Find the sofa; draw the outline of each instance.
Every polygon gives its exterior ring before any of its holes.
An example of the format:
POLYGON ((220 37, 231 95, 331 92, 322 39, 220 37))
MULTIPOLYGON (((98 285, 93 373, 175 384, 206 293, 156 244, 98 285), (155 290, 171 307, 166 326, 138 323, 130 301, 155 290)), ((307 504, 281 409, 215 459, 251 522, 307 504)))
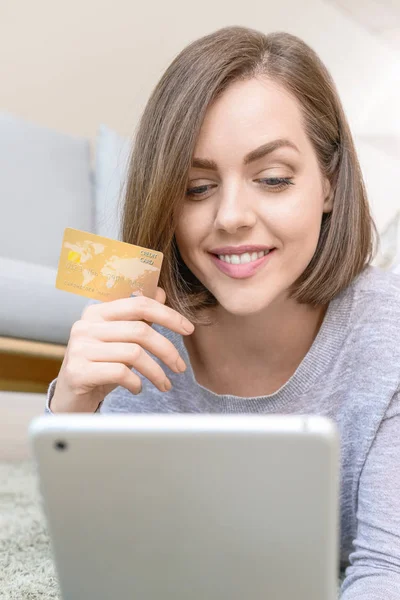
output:
POLYGON ((56 275, 64 229, 71 227, 120 240, 120 202, 131 142, 105 125, 99 125, 95 146, 91 148, 90 140, 60 133, 3 112, 0 116, 0 158, 2 167, 0 181, 1 214, 0 227, 0 337, 67 345, 72 324, 80 318, 83 308, 88 301, 86 297, 59 290, 55 286, 56 275))

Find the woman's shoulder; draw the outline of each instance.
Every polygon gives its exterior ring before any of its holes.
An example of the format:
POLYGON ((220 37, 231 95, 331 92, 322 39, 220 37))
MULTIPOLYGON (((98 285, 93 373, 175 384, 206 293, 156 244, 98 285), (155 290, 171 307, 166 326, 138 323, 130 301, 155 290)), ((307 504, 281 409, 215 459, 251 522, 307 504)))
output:
POLYGON ((380 356, 380 360, 388 359, 399 360, 399 370, 400 364, 400 275, 381 268, 369 265, 352 283, 343 294, 343 298, 352 303, 350 327, 353 333, 354 350, 358 347, 361 351, 365 351, 369 355, 374 354, 375 359, 380 356))
POLYGON ((343 293, 343 297, 347 298, 351 298, 353 305, 353 317, 368 318, 385 320, 399 322, 400 314, 400 274, 374 266, 368 265, 353 281, 343 293))
POLYGON ((332 307, 327 317, 324 340, 330 336, 335 339, 339 336, 341 340, 339 350, 335 356, 336 365, 334 370, 335 376, 340 372, 340 379, 351 398, 355 397, 354 403, 355 417, 361 403, 367 402, 367 397, 373 396, 376 402, 381 402, 382 409, 386 410, 387 405, 383 406, 384 402, 389 400, 400 387, 400 304, 400 276, 380 268, 368 266, 352 283, 333 300, 332 307))
POLYGON ((400 274, 393 271, 384 269, 373 265, 368 265, 353 281, 349 287, 353 289, 357 295, 363 295, 367 294, 381 299, 384 297, 395 302, 400 298, 400 274))
POLYGON ((342 302, 348 302, 352 304, 351 320, 354 324, 357 320, 364 321, 367 326, 368 321, 383 328, 386 327, 395 326, 399 333, 400 338, 400 329, 396 327, 400 321, 400 275, 391 271, 386 270, 379 267, 368 265, 351 283, 341 294, 342 302))

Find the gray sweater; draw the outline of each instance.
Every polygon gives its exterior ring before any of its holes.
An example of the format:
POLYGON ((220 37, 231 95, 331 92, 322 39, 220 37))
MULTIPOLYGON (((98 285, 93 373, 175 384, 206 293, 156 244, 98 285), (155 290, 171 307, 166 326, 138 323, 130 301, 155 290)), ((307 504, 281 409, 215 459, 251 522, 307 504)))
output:
MULTIPOLYGON (((341 570, 346 570, 340 596, 342 600, 400 600, 400 280, 400 276, 369 265, 348 287, 331 301, 321 327, 313 344, 292 377, 276 392, 270 395, 246 398, 214 393, 197 383, 181 335, 158 325, 152 326, 171 340, 189 367, 182 375, 173 372, 155 356, 151 355, 164 369, 173 386, 170 392, 160 392, 149 380, 133 369, 141 377, 143 388, 138 396, 121 387, 115 388, 98 408, 100 413, 201 413, 320 414, 333 419, 338 427, 341 443, 341 475, 340 504, 341 508, 340 561, 341 570)), ((46 411, 51 413, 49 406, 55 385, 55 379, 49 386, 46 411)))

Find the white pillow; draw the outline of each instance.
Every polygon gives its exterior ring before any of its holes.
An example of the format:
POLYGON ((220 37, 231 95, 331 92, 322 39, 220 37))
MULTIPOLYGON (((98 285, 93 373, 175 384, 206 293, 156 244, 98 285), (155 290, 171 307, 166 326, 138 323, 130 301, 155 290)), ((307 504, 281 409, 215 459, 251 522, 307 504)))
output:
POLYGON ((379 232, 383 232, 395 216, 400 207, 397 187, 393 183, 397 177, 399 168, 398 159, 394 154, 389 151, 388 146, 384 144, 384 138, 381 140, 372 136, 360 135, 356 135, 354 139, 360 164, 365 182, 372 214, 379 232))
POLYGON ((384 230, 379 235, 379 250, 372 264, 373 264, 382 268, 394 271, 395 269, 400 267, 399 263, 400 259, 400 211, 395 214, 395 215, 384 230))
POLYGON ((98 130, 96 148, 95 171, 95 232, 100 235, 114 239, 121 240, 120 232, 124 192, 125 188, 129 155, 131 146, 130 139, 122 136, 102 123, 98 130))

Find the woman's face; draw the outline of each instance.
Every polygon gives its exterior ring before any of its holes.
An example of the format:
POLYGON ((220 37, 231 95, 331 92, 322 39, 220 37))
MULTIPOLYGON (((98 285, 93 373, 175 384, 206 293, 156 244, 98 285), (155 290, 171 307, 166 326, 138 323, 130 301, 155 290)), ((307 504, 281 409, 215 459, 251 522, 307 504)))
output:
POLYGON ((228 312, 238 315, 253 314, 285 299, 289 288, 301 275, 313 257, 318 241, 323 213, 332 211, 329 182, 321 174, 315 152, 304 130, 298 101, 283 88, 268 79, 253 79, 243 82, 235 82, 208 108, 195 149, 193 165, 190 169, 186 196, 183 203, 175 236, 182 258, 188 267, 228 312), (244 250, 236 247, 254 245, 274 249, 268 256, 254 255, 254 250, 244 257, 246 264, 237 264, 244 250), (253 160, 245 160, 246 155, 266 144, 273 146, 277 140, 284 140, 271 151, 253 160), (227 245, 235 248, 223 251, 222 259, 215 255, 218 249, 227 245), (201 164, 206 160, 216 164, 201 164))

